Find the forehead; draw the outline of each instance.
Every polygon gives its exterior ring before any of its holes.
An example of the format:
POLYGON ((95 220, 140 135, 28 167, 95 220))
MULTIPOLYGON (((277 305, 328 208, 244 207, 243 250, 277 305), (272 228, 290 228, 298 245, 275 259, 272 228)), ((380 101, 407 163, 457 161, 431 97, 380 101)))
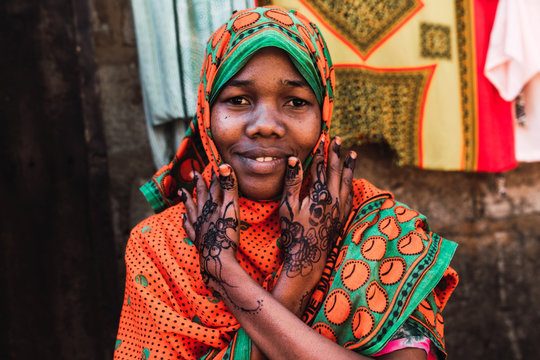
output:
POLYGON ((297 87, 309 89, 313 92, 312 88, 300 73, 285 51, 274 47, 264 48, 256 52, 240 70, 237 74, 236 74, 225 84, 224 88, 231 87, 266 86, 264 85, 276 84, 283 87, 297 87))

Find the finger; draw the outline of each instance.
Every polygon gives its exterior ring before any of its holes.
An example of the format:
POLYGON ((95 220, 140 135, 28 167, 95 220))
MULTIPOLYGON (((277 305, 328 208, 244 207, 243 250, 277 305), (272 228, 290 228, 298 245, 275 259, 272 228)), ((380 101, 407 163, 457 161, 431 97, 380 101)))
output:
POLYGON ((187 219, 191 224, 194 224, 197 218, 198 214, 197 206, 194 202, 190 194, 184 189, 180 189, 178 193, 180 197, 180 201, 183 202, 186 209, 187 219))
POLYGON ((312 184, 318 181, 323 182, 321 183, 326 184, 326 174, 324 162, 324 137, 320 142, 318 148, 317 148, 313 157, 313 163, 311 169, 312 184))
POLYGON ((202 208, 202 205, 207 201, 208 197, 208 190, 205 182, 200 173, 196 172, 194 172, 194 179, 196 184, 197 196, 197 203, 199 206, 199 210, 203 209, 202 208))
POLYGON ((238 196, 238 185, 236 177, 233 170, 231 166, 227 164, 222 164, 219 168, 219 180, 220 186, 223 196, 223 217, 233 217, 237 220, 239 207, 238 196))
POLYGON ((213 170, 209 189, 209 198, 211 198, 215 203, 219 204, 221 203, 222 195, 222 190, 216 174, 213 170))
POLYGON ((183 212, 182 216, 183 222, 183 226, 189 239, 195 244, 197 243, 196 232, 192 223, 188 218, 187 214, 183 212))
POLYGON ((335 137, 331 143, 329 149, 328 157, 327 176, 327 185, 330 192, 334 196, 339 196, 340 185, 342 178, 340 162, 341 145, 342 141, 340 137, 335 137))
MULTIPOLYGON (((345 205, 352 206, 352 198, 351 194, 352 192, 354 171, 357 155, 355 151, 351 151, 346 158, 343 166, 343 170, 341 176, 341 183, 339 199, 340 197, 340 203, 345 205)), ((348 209, 344 207, 342 214, 350 211, 350 206, 348 209)))
POLYGON ((297 158, 293 156, 288 158, 288 162, 285 177, 282 201, 282 208, 280 208, 280 213, 284 216, 288 216, 292 218, 294 213, 296 213, 299 207, 300 194, 303 176, 303 171, 301 161, 297 158))

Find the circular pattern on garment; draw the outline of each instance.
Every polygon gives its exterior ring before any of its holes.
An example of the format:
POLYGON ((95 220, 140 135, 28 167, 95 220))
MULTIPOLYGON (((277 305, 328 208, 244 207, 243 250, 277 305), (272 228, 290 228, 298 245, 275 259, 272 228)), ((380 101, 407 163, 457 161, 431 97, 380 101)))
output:
POLYGON ((324 311, 325 315, 329 322, 333 324, 338 325, 342 324, 349 317, 351 310, 352 306, 350 298, 348 293, 341 289, 334 290, 328 295, 324 305, 324 311))
POLYGON ((375 281, 372 281, 366 290, 366 299, 369 309, 374 312, 379 313, 383 313, 387 309, 389 301, 388 295, 384 288, 379 284, 375 281))
POLYGON ((237 32, 242 29, 250 26, 256 23, 260 18, 260 14, 256 12, 249 12, 242 14, 238 15, 232 25, 233 32, 237 32))
POLYGON ((396 220, 395 217, 391 216, 387 216, 380 221, 378 227, 380 232, 387 236, 389 240, 393 240, 400 236, 400 232, 401 234, 401 229, 396 220))
POLYGON ((354 291, 358 289, 364 285, 368 280, 370 276, 371 272, 369 265, 365 262, 361 260, 347 260, 341 270, 341 280, 344 286, 350 291, 354 291))
POLYGON ((395 204, 395 203, 392 199, 388 199, 384 201, 380 208, 382 210, 384 210, 392 208, 395 204))
POLYGON ((177 189, 177 185, 176 181, 172 175, 168 174, 163 177, 161 181, 161 185, 163 189, 165 194, 167 197, 171 196, 173 192, 177 189))
POLYGON ((420 254, 425 248, 424 242, 423 242, 421 237, 416 232, 412 231, 407 234, 407 235, 403 237, 398 241, 397 248, 399 252, 403 255, 413 255, 420 254))
POLYGON ((404 259, 400 257, 391 257, 393 258, 388 258, 382 261, 379 270, 379 278, 382 284, 387 285, 392 285, 397 283, 402 278, 406 268, 406 263, 404 259))
POLYGON ((375 321, 374 315, 365 307, 359 307, 353 316, 351 324, 353 334, 355 338, 360 339, 370 334, 373 329, 375 321))
MULTIPOLYGON (((274 20, 279 23, 285 26, 289 27, 293 25, 294 23, 290 16, 285 12, 277 9, 272 9, 265 12, 264 15, 265 16, 270 19, 274 20)), ((312 42, 309 40, 305 42, 312 42)))
POLYGON ((211 45, 214 50, 218 44, 221 40, 226 30, 227 26, 227 24, 224 24, 215 32, 212 38, 212 42, 211 45))
POLYGON ((413 210, 411 210, 403 206, 399 206, 395 207, 394 212, 398 221, 398 222, 403 223, 409 221, 417 216, 418 216, 418 212, 413 210))
POLYGON ((183 161, 180 165, 179 170, 179 176, 181 180, 185 182, 189 182, 193 180, 192 173, 194 171, 201 173, 201 164, 196 160, 192 158, 187 158, 187 159, 183 161))
POLYGON ((359 225, 353 230, 352 237, 352 242, 357 245, 361 243, 363 236, 362 236, 364 232, 368 227, 370 224, 370 222, 366 220, 359 225))
POLYGON ((362 255, 365 259, 373 261, 377 261, 381 260, 384 256, 386 252, 387 242, 385 238, 381 236, 371 236, 362 243, 361 250, 362 255))
POLYGON ((332 341, 337 343, 337 337, 335 331, 328 324, 322 323, 318 323, 313 326, 314 330, 323 336, 327 338, 332 341))
POLYGON ((305 27, 301 25, 297 25, 297 28, 304 42, 312 54, 316 52, 316 50, 312 43, 311 44, 310 36, 308 32, 305 27))

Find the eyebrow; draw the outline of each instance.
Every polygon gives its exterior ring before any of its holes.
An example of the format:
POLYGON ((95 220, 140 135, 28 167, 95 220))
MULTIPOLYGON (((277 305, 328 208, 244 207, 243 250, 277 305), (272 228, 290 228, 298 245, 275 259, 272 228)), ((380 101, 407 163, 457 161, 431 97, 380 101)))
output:
POLYGON ((309 87, 309 85, 306 80, 302 78, 303 79, 295 80, 283 80, 282 83, 287 86, 295 87, 299 87, 303 88, 305 87, 309 87))
POLYGON ((227 84, 226 86, 241 87, 245 87, 250 86, 254 84, 254 81, 250 80, 230 80, 227 84))
MULTIPOLYGON (((297 80, 283 80, 282 79, 281 84, 285 86, 296 87, 302 88, 309 87, 309 84, 303 79, 299 79, 297 80)), ((238 87, 246 87, 251 86, 255 83, 254 82, 253 80, 241 80, 234 79, 232 80, 228 81, 227 86, 238 87)))

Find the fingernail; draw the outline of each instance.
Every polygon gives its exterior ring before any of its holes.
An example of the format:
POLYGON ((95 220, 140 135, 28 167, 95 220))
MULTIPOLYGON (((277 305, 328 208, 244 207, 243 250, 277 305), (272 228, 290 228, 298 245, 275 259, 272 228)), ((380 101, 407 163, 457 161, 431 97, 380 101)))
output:
POLYGON ((299 167, 300 162, 298 158, 294 157, 289 157, 288 162, 288 167, 286 175, 286 180, 291 180, 296 179, 299 173, 300 165, 299 167))
POLYGON ((289 167, 295 167, 298 163, 298 158, 294 157, 292 157, 292 156, 288 158, 288 163, 289 167))
POLYGON ((187 199, 187 197, 183 189, 180 189, 178 192, 180 202, 185 203, 187 199))
POLYGON ((232 190, 234 187, 234 178, 231 176, 232 170, 230 166, 225 164, 221 164, 219 168, 219 179, 221 187, 226 190, 232 190))
POLYGON ((219 166, 219 170, 220 176, 224 176, 226 177, 230 175, 231 173, 231 171, 230 166, 223 164, 219 166))
POLYGON ((353 151, 351 151, 348 156, 345 162, 344 167, 349 169, 354 170, 355 164, 355 159, 357 158, 357 154, 353 151))

